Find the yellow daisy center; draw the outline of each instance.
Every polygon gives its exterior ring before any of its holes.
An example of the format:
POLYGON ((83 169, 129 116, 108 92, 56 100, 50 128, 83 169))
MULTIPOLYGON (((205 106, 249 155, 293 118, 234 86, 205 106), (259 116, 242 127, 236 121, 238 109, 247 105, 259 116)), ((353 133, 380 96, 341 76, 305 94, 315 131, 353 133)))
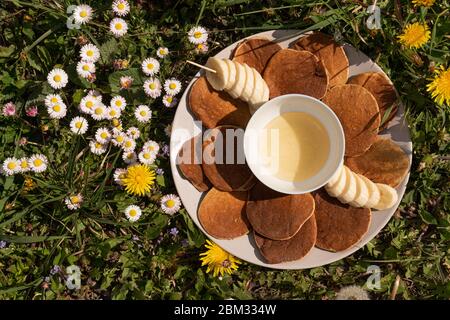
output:
POLYGON ((87 56, 92 57, 94 54, 93 50, 88 50, 86 53, 87 56))
POLYGON ((84 10, 80 12, 80 17, 85 18, 88 14, 86 10, 84 10))
POLYGON ((166 206, 170 208, 173 208, 175 205, 175 201, 172 199, 170 199, 166 201, 166 206))
POLYGON ((106 139, 108 136, 109 135, 105 132, 103 132, 100 134, 101 138, 106 139))
POLYGON ((156 86, 154 83, 150 83, 149 86, 150 89, 153 90, 157 87, 156 86))
POLYGON ((126 148, 130 148, 132 145, 131 140, 130 142, 129 140, 125 142, 125 146, 126 148))
POLYGON ((35 159, 33 162, 34 166, 38 167, 42 165, 43 163, 44 162, 40 159, 35 159))
POLYGON ((53 109, 55 112, 59 112, 61 109, 60 105, 55 105, 54 107, 53 105, 53 109))
POLYGON ((118 115, 117 114, 115 110, 111 110, 110 112, 110 116, 114 117, 114 116, 118 115))
POLYGON ((172 103, 173 99, 170 95, 168 98, 167 96, 167 102, 172 103))
POLYGON ((149 153, 144 153, 143 157, 145 158, 143 159, 150 159, 150 157, 151 157, 149 153))
POLYGON ((113 118, 112 123, 114 127, 118 127, 120 125, 120 121, 118 119, 114 119, 113 118))
POLYGON ((76 204, 80 203, 81 200, 80 197, 76 196, 72 196, 71 195, 70 200, 72 204, 76 204))
POLYGON ((118 136, 116 139, 119 143, 123 142, 123 137, 122 136, 118 136))
POLYGON ((115 105, 119 107, 122 106, 122 101, 118 100, 115 102, 115 105))
POLYGON ((194 38, 198 39, 202 36, 202 32, 198 31, 197 30, 194 34, 194 38))
POLYGON ((170 83, 169 88, 173 90, 174 89, 177 87, 175 83, 170 83))
POLYGON ((95 147, 98 149, 102 148, 102 144, 98 142, 96 142, 95 147))
POLYGON ((61 80, 61 76, 59 75, 55 75, 53 78, 54 81, 56 82, 60 82, 61 80))
POLYGON ((90 109, 91 108, 95 105, 94 104, 92 101, 87 101, 86 103, 86 107, 90 109))
POLYGON ((51 100, 52 103, 54 103, 58 102, 58 99, 56 97, 52 97, 51 100))
POLYGON ((25 160, 24 160, 21 162, 21 166, 23 169, 28 168, 28 162, 25 160))
POLYGON ((89 71, 89 66, 87 65, 85 65, 81 68, 85 71, 89 71))
POLYGON ((140 110, 140 115, 143 117, 147 115, 146 111, 142 110, 141 112, 140 110))
POLYGON ((150 151, 154 151, 155 147, 153 146, 149 146, 149 149, 150 151))
POLYGON ((13 170, 16 168, 16 163, 12 162, 9 162, 7 165, 8 169, 13 170))
POLYGON ((122 28, 122 24, 120 23, 116 23, 115 26, 116 31, 117 30, 121 30, 122 28))
POLYGON ((117 6, 118 9, 120 10, 124 10, 125 8, 125 4, 123 3, 119 3, 117 6))
POLYGON ((202 44, 198 44, 197 47, 199 50, 203 49, 204 45, 202 44))
POLYGON ((97 115, 101 115, 103 113, 103 109, 101 108, 96 108, 95 111, 96 116, 97 115))
POLYGON ((147 68, 151 70, 152 68, 153 70, 154 66, 152 63, 148 63, 147 66, 147 68))
POLYGON ((82 128, 83 124, 82 122, 76 122, 75 127, 78 129, 82 128))

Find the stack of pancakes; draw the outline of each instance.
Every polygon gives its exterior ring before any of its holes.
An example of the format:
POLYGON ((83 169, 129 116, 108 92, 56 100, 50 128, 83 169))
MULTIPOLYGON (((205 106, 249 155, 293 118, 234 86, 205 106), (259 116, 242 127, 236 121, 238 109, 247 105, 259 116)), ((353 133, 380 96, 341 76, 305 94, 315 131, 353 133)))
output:
MULTIPOLYGON (((226 130, 244 130, 251 116, 247 104, 211 87, 205 77, 201 76, 192 86, 189 96, 189 108, 195 118, 201 121, 206 128, 212 129, 203 140, 198 136, 186 141, 179 154, 178 168, 199 192, 207 192, 199 204, 198 213, 199 220, 206 232, 217 239, 232 239, 252 232, 257 248, 268 263, 277 263, 302 259, 314 246, 331 251, 345 250, 355 245, 367 233, 371 220, 371 209, 356 208, 332 198, 322 189, 311 194, 289 195, 279 193, 258 182, 244 161, 235 158, 242 153, 242 141, 235 140, 234 162, 229 164, 216 161, 219 146, 226 145, 225 140, 218 144, 218 136, 226 130)), ((374 182, 387 184, 395 188, 399 185, 409 170, 409 157, 393 141, 378 135, 395 115, 397 110, 397 93, 389 79, 383 74, 371 72, 356 75, 349 79, 349 63, 343 48, 329 36, 318 32, 296 39, 288 49, 283 49, 276 43, 260 37, 245 40, 238 45, 233 54, 233 60, 247 64, 261 73, 270 90, 270 98, 291 93, 306 94, 322 100, 336 113, 343 127, 346 141, 345 164, 353 171, 363 175, 374 182)))

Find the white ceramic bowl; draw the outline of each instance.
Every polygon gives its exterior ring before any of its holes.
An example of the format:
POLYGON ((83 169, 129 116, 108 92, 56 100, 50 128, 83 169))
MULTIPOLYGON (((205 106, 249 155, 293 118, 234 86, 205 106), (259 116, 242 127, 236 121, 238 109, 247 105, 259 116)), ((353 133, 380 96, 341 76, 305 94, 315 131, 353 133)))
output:
POLYGON ((318 189, 327 183, 342 164, 345 151, 345 141, 343 129, 339 120, 335 114, 329 107, 319 100, 309 96, 298 94, 289 94, 274 98, 263 105, 254 113, 246 128, 244 138, 244 151, 247 162, 251 170, 258 179, 267 186, 272 189, 287 194, 301 194, 310 192, 318 189), (258 150, 261 144, 260 140, 264 137, 263 133, 266 126, 270 121, 286 112, 301 112, 306 113, 316 118, 324 127, 328 134, 330 145, 329 155, 323 167, 314 176, 302 181, 294 182, 281 179, 275 176, 273 170, 269 170, 258 150))

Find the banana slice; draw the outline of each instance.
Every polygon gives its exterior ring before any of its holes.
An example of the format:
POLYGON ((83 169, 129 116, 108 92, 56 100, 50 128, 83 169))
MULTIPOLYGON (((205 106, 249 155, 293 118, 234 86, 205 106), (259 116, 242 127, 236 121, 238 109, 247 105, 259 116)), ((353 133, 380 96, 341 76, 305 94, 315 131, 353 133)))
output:
POLYGON ((343 170, 344 165, 341 165, 341 167, 337 169, 337 171, 335 173, 327 183, 328 186, 332 187, 338 180, 341 173, 341 170, 343 170))
POLYGON ((225 85, 224 90, 228 91, 234 84, 236 80, 236 67, 234 63, 234 62, 229 59, 224 59, 224 61, 226 64, 228 68, 228 78, 225 85))
POLYGON ((347 170, 341 169, 341 171, 339 177, 334 185, 330 186, 328 184, 324 187, 330 196, 337 197, 343 193, 346 184, 347 178, 347 170))
POLYGON ((214 89, 220 91, 224 89, 228 81, 229 75, 229 69, 227 65, 223 59, 216 58, 211 56, 207 61, 206 66, 217 71, 214 73, 206 70, 206 77, 208 81, 214 89))
POLYGON ((398 199, 398 196, 396 190, 388 185, 384 184, 376 183, 376 186, 379 190, 380 194, 380 198, 379 202, 372 208, 379 210, 384 210, 390 208, 396 204, 398 199))
POLYGON ((343 203, 348 203, 354 201, 356 194, 356 181, 354 175, 354 173, 347 167, 345 165, 343 170, 347 171, 346 172, 346 179, 345 186, 342 192, 342 193, 337 195, 339 201, 343 203))
POLYGON ((237 62, 234 62, 234 63, 236 67, 236 80, 234 84, 228 92, 232 97, 236 99, 240 97, 242 94, 245 88, 246 82, 246 76, 245 67, 241 64, 237 62))
POLYGON ((247 64, 243 64, 246 74, 246 80, 245 84, 244 89, 240 98, 244 101, 248 102, 253 92, 253 89, 255 84, 255 80, 253 72, 251 66, 250 68, 247 64))
POLYGON ((260 74, 255 70, 257 69, 252 68, 253 75, 255 80, 255 82, 252 94, 248 102, 249 104, 249 109, 251 114, 252 114, 265 102, 264 99, 265 88, 264 85, 265 82, 260 74))
POLYGON ((364 176, 362 175, 358 175, 365 183, 368 190, 368 196, 369 194, 368 200, 364 206, 366 208, 374 208, 374 207, 380 200, 380 192, 377 186, 370 180, 364 176))
POLYGON ((349 203, 351 206, 356 207, 364 207, 368 201, 369 199, 369 191, 367 186, 363 179, 357 174, 353 173, 356 183, 356 192, 355 199, 349 203))

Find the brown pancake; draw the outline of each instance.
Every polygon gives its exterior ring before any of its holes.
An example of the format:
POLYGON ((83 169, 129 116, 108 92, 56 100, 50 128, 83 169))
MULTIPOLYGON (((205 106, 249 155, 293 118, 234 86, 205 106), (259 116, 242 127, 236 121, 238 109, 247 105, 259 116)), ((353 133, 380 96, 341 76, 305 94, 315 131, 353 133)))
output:
POLYGON ((289 195, 280 193, 269 188, 261 183, 257 183, 250 191, 249 199, 246 210, 249 221, 256 232, 264 237, 274 240, 286 240, 292 238, 299 230, 306 221, 313 215, 315 206, 313 197, 309 194, 297 195, 289 195))
POLYGON ((406 175, 409 169, 409 158, 403 150, 395 143, 391 139, 378 137, 370 149, 360 156, 345 159, 345 163, 351 170, 368 178, 376 183, 380 183, 387 184, 394 188, 399 185, 406 175))
POLYGON ((365 73, 359 74, 350 78, 348 83, 353 84, 360 85, 367 89, 375 98, 378 104, 380 111, 380 116, 383 120, 385 114, 389 109, 392 105, 392 108, 389 114, 381 126, 380 130, 384 129, 388 124, 390 120, 394 118, 396 114, 398 109, 397 98, 397 94, 394 86, 386 76, 380 73, 374 72, 369 72, 365 73))
POLYGON ((243 129, 232 126, 220 126, 210 131, 209 135, 206 135, 203 144, 203 160, 202 167, 205 174, 214 187, 222 191, 245 191, 250 189, 255 183, 255 178, 246 163, 243 148, 243 129), (234 137, 232 142, 227 135, 228 128, 230 133, 238 133, 240 138, 234 137), (225 148, 228 144, 229 148, 225 148))
POLYGON ((203 125, 208 128, 214 128, 220 125, 235 125, 239 127, 245 128, 251 116, 249 110, 248 106, 245 102, 238 99, 234 99, 225 92, 223 91, 218 92, 213 89, 204 76, 202 76, 194 83, 190 91, 189 98, 189 108, 198 120, 202 121, 203 125))
POLYGON ((255 68, 260 74, 262 74, 268 62, 273 55, 277 52, 282 49, 280 45, 265 38, 261 38, 255 37, 256 38, 247 39, 241 42, 235 49, 233 57, 233 61, 241 63, 245 63, 251 67, 255 68))
POLYGON ((201 224, 208 234, 219 239, 232 239, 247 234, 249 231, 249 226, 245 214, 245 206, 248 194, 245 192, 223 192, 216 189, 212 188, 206 195, 200 203, 198 211, 198 217, 201 224))
POLYGON ((198 191, 203 192, 209 190, 211 186, 211 184, 206 176, 205 176, 201 165, 202 161, 202 153, 201 134, 188 140, 184 143, 177 156, 177 163, 178 167, 183 175, 198 191))
POLYGON ((329 90, 322 101, 329 106, 335 113, 341 122, 345 136, 345 156, 357 156, 362 154, 369 149, 371 145, 375 142, 380 122, 379 110, 376 100, 369 91, 361 86, 353 85, 338 85, 329 90))
POLYGON ((305 94, 319 99, 323 97, 327 90, 329 81, 326 69, 324 65, 318 58, 308 51, 301 51, 290 49, 284 49, 277 52, 269 61, 264 72, 263 77, 267 84, 270 90, 270 99, 278 96, 292 93, 305 94))
POLYGON ((328 195, 324 189, 320 189, 314 196, 316 207, 315 214, 317 226, 317 237, 316 246, 322 249, 335 252, 345 250, 356 244, 367 233, 371 220, 371 213, 370 209, 364 208, 356 208, 346 204, 342 204, 339 200, 328 195))
POLYGON ((259 250, 268 263, 273 264, 298 260, 307 255, 314 246, 316 241, 317 233, 316 219, 313 214, 303 225, 296 235, 288 240, 272 240, 254 233, 255 242, 259 250))
POLYGON ((293 45, 293 49, 300 50, 305 50, 310 52, 317 56, 321 60, 322 60, 329 74, 329 83, 330 87, 340 84, 345 84, 347 81, 349 73, 349 62, 343 47, 338 44, 331 36, 318 32, 305 36, 301 38, 293 45))

